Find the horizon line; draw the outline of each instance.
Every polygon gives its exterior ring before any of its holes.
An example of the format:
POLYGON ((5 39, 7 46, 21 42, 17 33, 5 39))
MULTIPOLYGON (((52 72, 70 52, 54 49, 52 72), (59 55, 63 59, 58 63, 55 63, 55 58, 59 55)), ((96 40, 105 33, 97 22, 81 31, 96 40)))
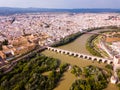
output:
POLYGON ((4 6, 0 6, 0 8, 17 8, 26 9, 32 8, 41 9, 120 9, 120 8, 49 8, 45 7, 47 8, 43 7, 45 8, 39 7, 9 7, 5 6, 5 7, 4 6))

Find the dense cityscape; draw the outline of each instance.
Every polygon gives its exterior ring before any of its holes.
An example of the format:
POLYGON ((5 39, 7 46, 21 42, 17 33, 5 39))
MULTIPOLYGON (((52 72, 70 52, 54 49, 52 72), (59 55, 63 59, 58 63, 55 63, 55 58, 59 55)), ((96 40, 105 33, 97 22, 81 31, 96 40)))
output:
MULTIPOLYGON (((30 47, 32 47, 34 48, 37 44, 41 46, 48 45, 60 40, 60 39, 65 37, 74 33, 81 32, 87 30, 87 29, 104 27, 111 26, 115 26, 119 27, 120 25, 120 15, 115 13, 108 13, 96 14, 88 13, 82 14, 78 14, 72 13, 74 14, 64 13, 61 14, 57 13, 53 13, 55 14, 49 13, 44 13, 40 14, 40 13, 35 14, 31 14, 27 13, 29 14, 21 14, 23 15, 18 14, 10 16, 1 16, 0 19, 0 24, 1 36, 0 41, 3 42, 6 40, 8 41, 8 45, 2 45, 2 51, 6 53, 8 52, 12 52, 15 54, 20 54, 19 50, 20 51, 21 51, 30 47)), ((2 55, 2 52, 1 53, 2 55)))

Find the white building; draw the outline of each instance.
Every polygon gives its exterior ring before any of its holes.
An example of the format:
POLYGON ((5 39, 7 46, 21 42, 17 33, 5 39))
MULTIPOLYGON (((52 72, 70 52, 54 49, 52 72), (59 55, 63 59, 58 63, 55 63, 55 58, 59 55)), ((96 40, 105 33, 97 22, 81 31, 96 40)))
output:
POLYGON ((120 55, 120 42, 113 42, 111 46, 113 50, 119 53, 120 55))
POLYGON ((118 80, 115 76, 112 76, 110 80, 112 84, 116 84, 118 80))

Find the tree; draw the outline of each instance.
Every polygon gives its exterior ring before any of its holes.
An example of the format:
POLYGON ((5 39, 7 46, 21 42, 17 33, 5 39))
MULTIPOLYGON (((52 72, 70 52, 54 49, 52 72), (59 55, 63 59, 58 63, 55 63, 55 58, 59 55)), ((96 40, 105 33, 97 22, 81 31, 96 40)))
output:
POLYGON ((0 50, 3 50, 2 45, 1 43, 0 46, 0 50))
POLYGON ((75 65, 75 67, 74 65, 71 71, 71 73, 75 74, 76 77, 81 75, 82 73, 82 72, 81 68, 75 65))
POLYGON ((8 40, 5 39, 3 42, 3 45, 8 45, 8 40))
POLYGON ((112 70, 113 68, 113 66, 111 65, 106 65, 105 68, 112 70))

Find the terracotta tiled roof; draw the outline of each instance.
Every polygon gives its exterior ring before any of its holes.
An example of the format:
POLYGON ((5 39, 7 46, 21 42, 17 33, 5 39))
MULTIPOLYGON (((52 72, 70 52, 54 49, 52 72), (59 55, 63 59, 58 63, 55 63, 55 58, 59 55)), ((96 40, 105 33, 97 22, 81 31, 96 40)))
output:
POLYGON ((0 56, 2 59, 6 58, 6 56, 1 50, 0 52, 0 56))

